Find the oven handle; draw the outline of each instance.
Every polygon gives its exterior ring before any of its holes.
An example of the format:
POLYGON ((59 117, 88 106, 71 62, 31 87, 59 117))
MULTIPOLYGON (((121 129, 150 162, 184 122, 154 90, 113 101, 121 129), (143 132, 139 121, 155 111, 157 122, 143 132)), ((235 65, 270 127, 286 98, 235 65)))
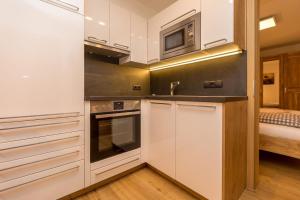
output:
POLYGON ((108 118, 115 117, 120 117, 125 116, 138 115, 142 113, 140 111, 136 111, 134 112, 125 112, 121 113, 105 114, 100 114, 95 116, 97 120, 98 119, 108 118))

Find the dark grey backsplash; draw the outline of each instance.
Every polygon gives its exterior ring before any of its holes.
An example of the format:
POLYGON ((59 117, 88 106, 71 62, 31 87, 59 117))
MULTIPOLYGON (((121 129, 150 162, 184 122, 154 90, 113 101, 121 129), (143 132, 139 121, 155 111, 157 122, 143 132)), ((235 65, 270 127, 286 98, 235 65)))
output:
POLYGON ((150 79, 149 70, 111 64, 103 61, 103 58, 93 55, 86 53, 85 56, 85 97, 92 96, 141 96, 148 95, 150 90, 150 79), (132 89, 134 85, 141 85, 141 91, 135 91, 132 89))
POLYGON ((170 82, 176 81, 180 81, 180 84, 176 90, 174 94, 185 95, 192 95, 215 96, 247 96, 247 57, 246 52, 242 54, 220 58, 212 60, 181 66, 157 71, 150 72, 150 76, 151 94, 164 95, 168 95, 170 90, 170 82), (203 85, 204 81, 212 81, 215 80, 223 80, 223 88, 204 89, 203 85))

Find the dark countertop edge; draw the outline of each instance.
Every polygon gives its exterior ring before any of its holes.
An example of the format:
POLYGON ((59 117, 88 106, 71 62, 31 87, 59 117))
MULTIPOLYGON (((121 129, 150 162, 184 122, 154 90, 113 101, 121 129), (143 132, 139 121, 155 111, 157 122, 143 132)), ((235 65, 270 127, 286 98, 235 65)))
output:
POLYGON ((179 96, 181 95, 175 96, 161 96, 157 95, 159 96, 97 96, 85 97, 86 102, 87 101, 108 101, 127 100, 140 100, 144 99, 155 100, 179 101, 185 101, 204 102, 210 102, 223 103, 228 102, 241 101, 248 100, 248 96, 179 96))
POLYGON ((145 98, 147 99, 154 100, 159 100, 178 101, 184 101, 203 102, 207 102, 224 103, 228 102, 241 101, 248 100, 248 97, 246 96, 176 96, 172 97, 164 96, 149 96, 145 98))
POLYGON ((86 99, 84 100, 89 101, 109 101, 126 100, 140 100, 145 98, 145 96, 88 96, 84 98, 86 99))

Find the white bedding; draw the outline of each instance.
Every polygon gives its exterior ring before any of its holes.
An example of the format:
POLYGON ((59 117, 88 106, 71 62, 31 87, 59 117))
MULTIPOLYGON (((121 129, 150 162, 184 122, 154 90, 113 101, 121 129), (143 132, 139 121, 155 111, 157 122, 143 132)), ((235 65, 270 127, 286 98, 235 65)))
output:
MULTIPOLYGON (((277 125, 264 123, 260 123, 259 126, 259 133, 265 135, 274 137, 287 138, 285 139, 299 140, 300 142, 300 128, 296 128, 292 127, 277 125)), ((300 111, 284 110, 280 109, 268 108, 262 108, 261 111, 266 112, 283 112, 300 113, 300 111)))

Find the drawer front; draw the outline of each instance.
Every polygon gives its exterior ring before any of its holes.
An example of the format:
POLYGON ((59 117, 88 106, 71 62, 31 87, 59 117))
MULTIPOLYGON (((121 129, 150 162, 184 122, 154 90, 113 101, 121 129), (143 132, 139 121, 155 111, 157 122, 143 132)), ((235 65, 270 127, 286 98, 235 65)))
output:
POLYGON ((84 187, 84 161, 79 161, 71 163, 58 167, 54 168, 44 171, 16 179, 11 180, 0 184, 0 200, 24 200, 35 199, 52 200, 57 199, 79 190, 84 187))
POLYGON ((91 184, 93 184, 97 183, 114 176, 128 170, 137 166, 141 164, 142 163, 140 157, 140 155, 138 155, 115 163, 98 169, 91 171, 91 184))
POLYGON ((37 118, 32 117, 30 118, 12 119, 0 120, 0 143, 31 138, 33 138, 51 135, 62 133, 65 133, 77 131, 84 131, 84 116, 78 116, 74 115, 56 116, 48 116, 37 118))
POLYGON ((0 163, 0 182, 3 182, 22 177, 27 175, 36 173, 53 168, 73 162, 81 160, 84 158, 84 146, 77 146, 70 148, 61 150, 29 157, 12 161, 0 163))
POLYGON ((5 162, 23 158, 51 152, 82 145, 84 140, 83 132, 72 132, 70 133, 66 133, 49 136, 42 137, 10 142, 0 144, 0 162, 5 162))

